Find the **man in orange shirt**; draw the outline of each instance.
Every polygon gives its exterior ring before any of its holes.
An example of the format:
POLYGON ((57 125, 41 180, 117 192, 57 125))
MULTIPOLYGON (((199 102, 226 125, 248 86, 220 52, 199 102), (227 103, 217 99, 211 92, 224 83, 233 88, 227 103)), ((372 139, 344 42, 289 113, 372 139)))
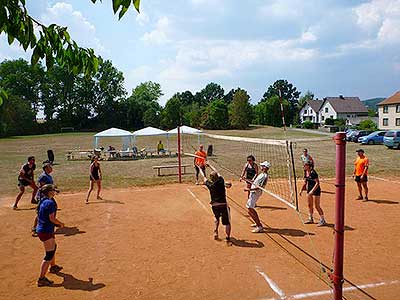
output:
POLYGON ((207 155, 206 152, 204 150, 203 145, 199 145, 199 150, 195 152, 194 162, 194 166, 196 173, 196 185, 200 184, 199 183, 198 179, 199 175, 200 168, 201 168, 205 176, 206 162, 207 155))
POLYGON ((368 188, 367 184, 368 178, 367 179, 368 172, 369 162, 368 158, 364 155, 364 151, 363 149, 359 149, 357 150, 356 151, 358 155, 358 156, 354 163, 355 167, 353 174, 353 178, 354 176, 357 183, 358 190, 359 192, 359 196, 356 200, 362 200, 363 198, 362 192, 362 188, 364 188, 365 196, 364 200, 365 199, 367 202, 368 198, 368 188))

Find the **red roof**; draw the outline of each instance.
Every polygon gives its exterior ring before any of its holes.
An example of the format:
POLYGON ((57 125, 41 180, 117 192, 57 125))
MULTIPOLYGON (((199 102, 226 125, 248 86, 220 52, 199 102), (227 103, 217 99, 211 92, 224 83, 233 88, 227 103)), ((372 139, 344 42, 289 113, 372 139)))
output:
POLYGON ((400 104, 400 91, 397 92, 393 95, 391 97, 387 98, 383 101, 377 104, 377 105, 381 106, 379 105, 397 104, 400 104))

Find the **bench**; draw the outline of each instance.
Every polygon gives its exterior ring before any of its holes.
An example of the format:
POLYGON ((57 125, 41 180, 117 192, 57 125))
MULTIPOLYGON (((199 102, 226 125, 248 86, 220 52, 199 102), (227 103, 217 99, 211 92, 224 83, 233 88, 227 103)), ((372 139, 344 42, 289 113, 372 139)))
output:
MULTIPOLYGON (((177 164, 175 165, 167 165, 153 166, 152 168, 156 170, 157 170, 157 175, 160 176, 161 176, 161 169, 174 169, 174 168, 178 169, 179 166, 177 164)), ((186 167, 192 166, 190 165, 181 165, 182 170, 182 174, 185 174, 186 172, 186 167)))

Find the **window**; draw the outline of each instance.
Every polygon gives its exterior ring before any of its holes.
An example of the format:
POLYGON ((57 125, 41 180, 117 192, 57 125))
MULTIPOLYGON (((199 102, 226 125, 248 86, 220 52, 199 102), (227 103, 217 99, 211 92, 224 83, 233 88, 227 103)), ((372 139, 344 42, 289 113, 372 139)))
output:
POLYGON ((400 118, 396 118, 396 122, 395 120, 396 126, 400 126, 400 118))
POLYGON ((308 110, 304 110, 304 115, 307 115, 308 110))
POLYGON ((312 115, 312 109, 310 107, 309 111, 309 114, 312 115))
POLYGON ((330 115, 330 118, 333 119, 333 115, 330 115))
POLYGON ((383 118, 383 126, 388 126, 388 118, 383 118))
POLYGON ((325 119, 325 117, 324 116, 321 117, 322 119, 323 122, 325 119))
POLYGON ((305 117, 303 117, 303 121, 306 121, 307 118, 305 117))
POLYGON ((325 107, 325 113, 328 113, 328 107, 325 107))
POLYGON ((383 113, 388 113, 388 106, 384 106, 383 109, 383 113))
POLYGON ((396 113, 400 113, 400 104, 397 104, 396 107, 396 113))

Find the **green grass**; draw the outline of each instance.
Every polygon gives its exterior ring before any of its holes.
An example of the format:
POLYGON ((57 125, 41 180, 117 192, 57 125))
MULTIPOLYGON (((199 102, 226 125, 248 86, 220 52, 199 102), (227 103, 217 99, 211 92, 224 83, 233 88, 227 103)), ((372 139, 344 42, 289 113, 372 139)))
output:
MULTIPOLYGON (((41 173, 41 162, 47 159, 47 150, 51 149, 55 152, 56 162, 53 175, 56 182, 63 191, 79 191, 86 190, 89 182, 89 161, 69 161, 64 157, 68 149, 93 149, 93 133, 65 133, 61 134, 50 134, 35 136, 16 137, 0 139, 0 163, 1 167, 0 178, 0 187, 3 196, 17 194, 17 177, 20 168, 30 154, 36 157, 38 166, 35 178, 41 173)), ((177 182, 177 176, 157 176, 151 166, 163 164, 173 164, 177 162, 176 158, 153 158, 131 161, 101 161, 104 178, 103 183, 104 188, 123 188, 133 186, 156 185, 177 182)), ((326 177, 331 177, 335 175, 335 144, 329 137, 325 138, 317 134, 312 134, 288 130, 287 135, 289 139, 298 139, 311 138, 308 142, 300 141, 296 142, 295 155, 297 170, 301 175, 301 164, 299 158, 304 147, 308 148, 310 153, 316 161, 316 168, 320 175, 326 177)), ((374 145, 370 146, 363 146, 370 161, 370 174, 387 177, 395 176, 400 177, 400 151, 390 150, 382 145, 374 145)), ((249 130, 208 131, 217 134, 243 136, 273 139, 283 139, 284 135, 282 129, 267 127, 255 127, 249 130)), ((347 174, 351 175, 353 168, 353 163, 356 156, 355 150, 361 146, 350 142, 347 147, 347 174)), ((155 148, 157 143, 161 139, 167 147, 166 138, 155 137, 137 138, 138 148, 149 147, 155 148)), ((235 153, 227 166, 231 168, 244 164, 246 153, 235 153)), ((110 145, 121 148, 121 140, 117 138, 101 140, 101 145, 106 148, 110 145)), ((228 144, 221 143, 216 145, 220 153, 231 153, 228 144)), ((170 137, 170 150, 176 150, 176 137, 170 137)), ((193 181, 193 173, 183 176, 184 181, 193 181)), ((185 157, 183 163, 192 165, 193 157, 185 157)), ((192 143, 194 146, 198 138, 192 137, 192 143)), ((188 149, 191 153, 194 149, 188 149)), ((240 169, 235 171, 240 173, 240 169)), ((187 169, 192 172, 191 168, 187 169)))

